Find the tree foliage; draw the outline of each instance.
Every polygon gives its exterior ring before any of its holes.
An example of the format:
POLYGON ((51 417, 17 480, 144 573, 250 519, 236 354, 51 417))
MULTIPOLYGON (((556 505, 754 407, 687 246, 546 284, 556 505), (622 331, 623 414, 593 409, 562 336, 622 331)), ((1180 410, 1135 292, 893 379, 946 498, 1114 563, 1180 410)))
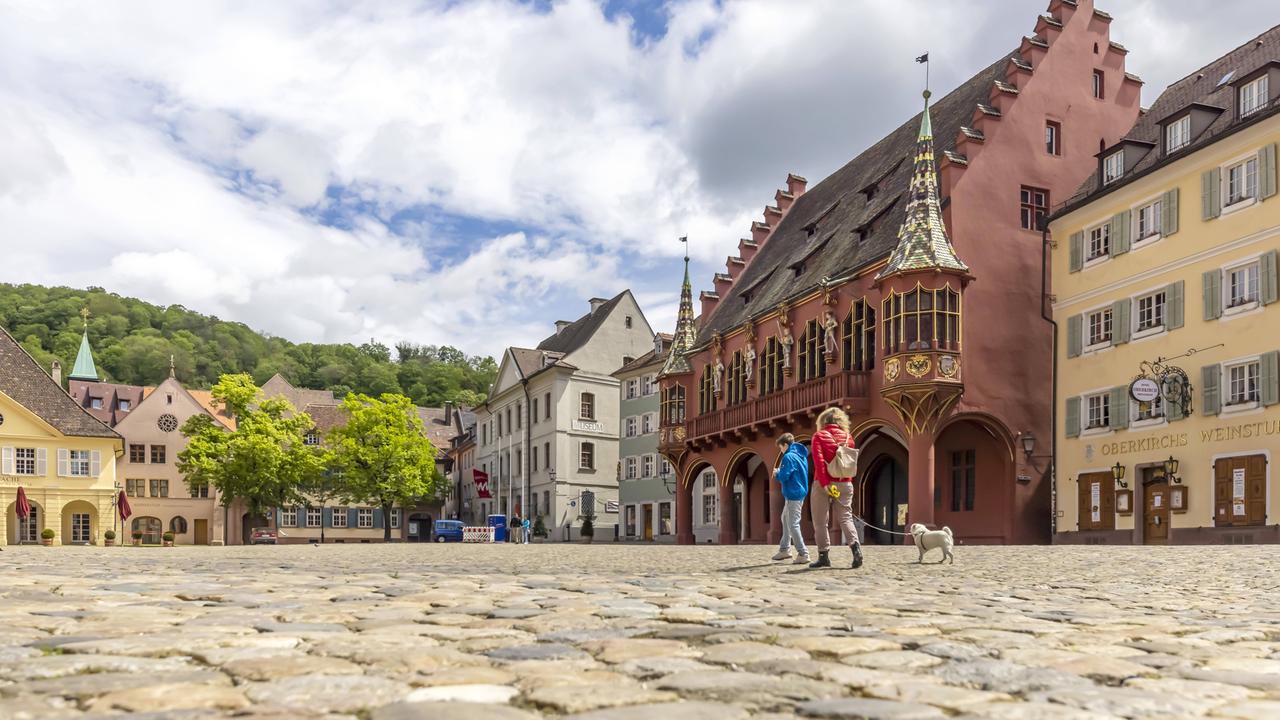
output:
POLYGON ((47 369, 55 358, 68 370, 73 366, 83 327, 80 309, 89 308, 88 329, 99 372, 105 380, 127 384, 156 385, 167 377, 171 355, 179 378, 190 387, 209 387, 225 374, 247 373, 260 385, 278 371, 297 387, 331 390, 341 398, 351 391, 376 396, 386 393, 406 394, 417 405, 438 407, 449 401, 473 407, 482 401, 498 369, 493 358, 469 356, 452 347, 401 343, 393 349, 373 340, 360 345, 295 343, 253 331, 248 326, 197 313, 175 304, 165 308, 93 288, 83 290, 26 285, 0 284, 0 326, 4 327, 47 369))
MULTIPOLYGON (((394 506, 411 507, 421 499, 437 496, 445 485, 435 466, 436 450, 425 436, 422 421, 412 401, 403 395, 386 393, 377 398, 359 394, 348 395, 341 405, 347 421, 329 432, 328 445, 333 454, 335 468, 340 472, 351 499, 381 507, 386 518, 394 506)), ((384 522, 384 539, 390 540, 390 522, 384 522)))
POLYGON ((236 414, 237 430, 229 431, 206 413, 193 414, 180 428, 188 440, 187 447, 178 454, 178 466, 190 489, 206 485, 216 489, 224 506, 239 498, 245 501, 251 514, 257 516, 275 508, 300 503, 303 489, 313 482, 326 469, 323 456, 304 442, 305 433, 312 427, 312 419, 304 413, 294 413, 291 405, 282 398, 262 400, 258 389, 247 374, 226 375, 213 387, 212 396, 236 414))

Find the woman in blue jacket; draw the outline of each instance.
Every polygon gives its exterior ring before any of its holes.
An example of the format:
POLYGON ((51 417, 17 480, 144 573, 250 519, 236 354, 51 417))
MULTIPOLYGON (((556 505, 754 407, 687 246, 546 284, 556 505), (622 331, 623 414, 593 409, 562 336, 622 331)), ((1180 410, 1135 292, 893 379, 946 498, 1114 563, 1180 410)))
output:
POLYGON ((808 472, 808 450, 803 444, 796 442, 793 434, 787 433, 779 437, 777 443, 783 454, 780 465, 775 471, 775 478, 780 483, 785 505, 781 516, 782 534, 779 549, 772 559, 776 561, 791 559, 790 546, 794 542, 797 553, 793 564, 807 564, 810 560, 801 532, 801 516, 803 503, 809 491, 808 472))

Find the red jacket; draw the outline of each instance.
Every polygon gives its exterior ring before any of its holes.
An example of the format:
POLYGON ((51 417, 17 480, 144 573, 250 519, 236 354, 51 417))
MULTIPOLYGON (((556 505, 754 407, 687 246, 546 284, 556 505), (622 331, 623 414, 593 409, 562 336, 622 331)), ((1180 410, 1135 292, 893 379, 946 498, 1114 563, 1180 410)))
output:
POLYGON ((814 435, 811 442, 811 448, 814 467, 814 476, 817 482, 824 488, 832 482, 850 482, 853 478, 833 478, 828 475, 827 465, 836 452, 836 448, 841 445, 855 446, 851 436, 835 424, 828 424, 814 435))

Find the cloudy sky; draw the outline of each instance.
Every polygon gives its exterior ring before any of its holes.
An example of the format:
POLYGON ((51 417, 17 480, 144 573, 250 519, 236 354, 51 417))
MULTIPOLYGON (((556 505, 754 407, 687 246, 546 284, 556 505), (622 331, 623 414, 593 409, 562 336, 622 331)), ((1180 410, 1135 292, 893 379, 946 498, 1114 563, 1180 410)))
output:
MULTIPOLYGON (((1015 46, 1047 5, 1039 0, 958 2, 841 0, 423 0, 222 2, 0 0, 0 281, 102 287, 161 304, 178 303, 297 341, 410 340, 496 354, 504 345, 535 343, 559 319, 582 315, 588 298, 633 289, 656 328, 671 329, 678 286, 680 235, 691 235, 697 284, 704 288, 790 171, 817 181, 916 111, 922 78, 913 56, 930 51, 934 88, 944 92, 1015 46)), ((1208 14, 1199 0, 1111 1, 1113 38, 1130 47, 1129 69, 1146 79, 1145 104, 1168 84, 1280 21, 1273 5, 1262 0, 1217 0, 1208 14)))

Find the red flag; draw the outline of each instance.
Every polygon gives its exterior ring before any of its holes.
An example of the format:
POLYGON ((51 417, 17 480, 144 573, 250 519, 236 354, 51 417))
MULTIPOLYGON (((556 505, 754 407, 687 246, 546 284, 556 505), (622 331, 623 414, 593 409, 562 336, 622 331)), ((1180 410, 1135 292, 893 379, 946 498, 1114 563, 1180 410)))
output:
POLYGON ((16 495, 15 511, 18 519, 26 519, 31 513, 31 507, 29 502, 22 487, 18 487, 16 495))
POLYGON ((476 486, 477 492, 477 497, 487 499, 493 497, 488 489, 489 477, 487 473, 477 469, 473 469, 473 480, 476 486))
POLYGON ((118 509, 120 516, 122 522, 126 521, 132 514, 131 508, 127 499, 127 495, 125 491, 121 489, 118 499, 118 509))

